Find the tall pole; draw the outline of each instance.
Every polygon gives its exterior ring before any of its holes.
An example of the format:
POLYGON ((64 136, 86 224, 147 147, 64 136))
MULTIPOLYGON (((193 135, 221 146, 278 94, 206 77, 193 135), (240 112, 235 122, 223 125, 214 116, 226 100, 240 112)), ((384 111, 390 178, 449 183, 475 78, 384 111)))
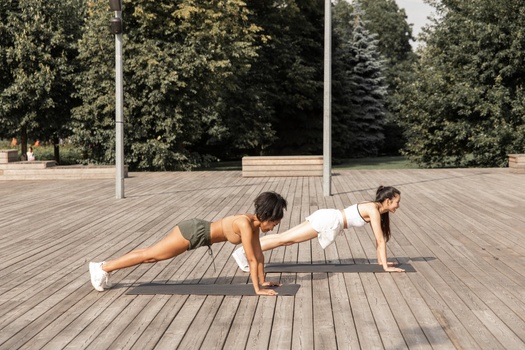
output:
POLYGON ((323 123, 323 190, 324 196, 331 196, 331 156, 332 152, 331 147, 332 142, 331 141, 331 47, 332 41, 331 10, 331 0, 325 0, 325 21, 324 25, 325 29, 324 34, 324 90, 323 123))
POLYGON ((115 126, 116 130, 115 147, 116 189, 116 198, 120 199, 124 198, 124 161, 123 138, 124 131, 123 108, 123 74, 122 51, 122 19, 121 0, 110 0, 110 8, 115 11, 115 16, 111 21, 112 32, 115 34, 115 66, 116 78, 115 82, 116 90, 116 105, 115 126))

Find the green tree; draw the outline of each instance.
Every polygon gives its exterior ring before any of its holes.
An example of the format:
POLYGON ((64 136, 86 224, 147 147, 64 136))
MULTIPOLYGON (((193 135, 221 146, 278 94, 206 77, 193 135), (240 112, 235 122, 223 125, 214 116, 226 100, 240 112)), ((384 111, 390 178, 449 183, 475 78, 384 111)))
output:
POLYGON ((219 151, 228 157, 236 158, 246 154, 256 155, 269 154, 306 154, 319 153, 322 148, 322 112, 323 44, 323 2, 318 0, 302 1, 287 0, 278 2, 271 0, 247 2, 251 14, 248 19, 262 30, 257 42, 260 48, 256 57, 251 60, 250 70, 242 75, 236 75, 240 89, 233 90, 222 100, 224 108, 223 112, 226 128, 222 139, 210 139, 209 144, 217 146, 215 152, 219 151))
POLYGON ((254 155, 264 154, 275 141, 276 137, 275 125, 276 119, 270 90, 273 86, 271 70, 264 66, 272 58, 267 56, 267 47, 272 45, 274 38, 270 36, 271 30, 265 28, 269 22, 273 24, 272 19, 279 10, 275 8, 272 1, 263 0, 261 1, 247 3, 249 13, 246 20, 260 30, 258 35, 254 37, 253 47, 257 49, 257 55, 250 58, 249 63, 249 69, 238 71, 228 79, 228 85, 221 88, 222 92, 221 97, 217 104, 217 114, 223 123, 215 125, 214 132, 203 135, 198 149, 200 154, 210 154, 220 159, 237 159, 247 154, 254 155))
POLYGON ((525 81, 524 47, 525 41, 524 24, 525 16, 521 2, 516 0, 506 0, 495 3, 487 0, 461 1, 432 2, 438 11, 438 19, 426 32, 426 44, 416 71, 417 78, 405 87, 402 113, 408 142, 404 153, 411 159, 422 165, 430 167, 453 166, 503 166, 507 164, 507 153, 523 153, 525 145, 523 134, 525 130, 523 90, 525 81))
POLYGON ((257 87, 257 95, 262 97, 261 102, 272 116, 271 123, 276 139, 266 152, 276 154, 315 154, 322 151, 323 114, 323 48, 324 4, 323 0, 286 0, 278 2, 266 0, 248 3, 254 14, 253 21, 260 27, 264 29, 264 33, 268 39, 265 43, 261 43, 261 49, 257 58, 254 62, 248 84, 257 87))
POLYGON ((401 106, 400 86, 412 77, 412 66, 418 58, 413 51, 410 42, 413 38, 411 25, 407 21, 407 16, 404 9, 399 8, 395 0, 358 0, 357 2, 363 10, 363 18, 366 28, 372 33, 377 34, 377 46, 385 61, 384 72, 388 94, 386 98, 386 107, 388 112, 385 125, 385 143, 381 152, 388 154, 398 154, 405 144, 402 135, 402 131, 398 124, 401 106))
MULTIPOLYGON (((254 43, 260 29, 248 21, 249 12, 242 1, 215 2, 183 0, 175 2, 165 0, 156 2, 146 1, 125 1, 123 12, 125 27, 124 40, 124 55, 125 147, 126 161, 133 169, 154 170, 192 169, 207 159, 195 151, 204 134, 209 139, 220 139, 228 127, 221 113, 224 107, 221 101, 226 94, 239 89, 237 76, 245 73, 249 68, 250 59, 256 55, 257 49, 254 43)), ((114 108, 113 37, 106 28, 110 18, 106 1, 94 0, 88 2, 89 9, 85 27, 85 34, 80 44, 84 72, 80 78, 82 84, 79 95, 83 102, 75 111, 75 133, 84 148, 87 160, 99 162, 114 162, 114 108)))
POLYGON ((367 30, 362 19, 362 12, 357 4, 353 8, 345 1, 338 1, 335 6, 334 13, 334 31, 337 36, 335 55, 336 60, 334 74, 336 81, 334 88, 334 125, 333 129, 334 139, 334 156, 349 157, 373 156, 377 155, 384 140, 383 126, 385 121, 386 111, 385 107, 386 89, 384 74, 384 62, 378 50, 376 36, 367 30))
MULTIPOLYGON (((51 0, 4 0, 0 6, 0 43, 2 47, 0 58, 2 77, 0 85, 0 123, 5 133, 11 136, 19 135, 23 155, 26 151, 28 135, 35 139, 52 140, 57 146, 59 137, 67 137, 69 133, 68 125, 70 117, 70 110, 75 102, 71 97, 73 89, 72 78, 75 71, 74 59, 76 55, 75 44, 79 34, 81 6, 79 0, 71 0, 58 2, 51 0)), ((58 149, 56 146, 55 157, 59 161, 58 149)))
MULTIPOLYGON (((389 68, 393 68, 397 64, 409 60, 413 60, 414 54, 410 42, 413 38, 411 25, 407 21, 407 16, 405 10, 399 8, 395 0, 358 0, 357 2, 363 11, 363 20, 367 29, 371 32, 377 34, 378 43, 377 44, 378 49, 387 62, 389 68)), ((396 72, 388 72, 393 75, 396 72)))

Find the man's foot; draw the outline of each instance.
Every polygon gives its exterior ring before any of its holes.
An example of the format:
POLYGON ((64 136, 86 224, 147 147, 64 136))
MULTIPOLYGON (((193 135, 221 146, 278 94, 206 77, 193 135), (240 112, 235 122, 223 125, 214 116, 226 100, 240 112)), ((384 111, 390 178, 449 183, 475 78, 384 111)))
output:
POLYGON ((240 247, 233 252, 232 255, 234 258, 240 269, 245 272, 249 272, 250 271, 248 262, 243 247, 240 247))
POLYGON ((112 285, 109 279, 109 273, 105 272, 102 268, 102 264, 105 262, 95 263, 97 262, 89 262, 89 269, 91 278, 91 282, 95 290, 100 291, 104 291, 104 288, 110 288, 112 285))

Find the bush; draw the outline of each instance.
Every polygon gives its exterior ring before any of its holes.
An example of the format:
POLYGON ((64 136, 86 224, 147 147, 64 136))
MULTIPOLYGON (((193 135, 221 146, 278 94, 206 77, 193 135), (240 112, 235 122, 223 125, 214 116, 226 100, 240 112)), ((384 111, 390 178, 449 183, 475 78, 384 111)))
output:
MULTIPOLYGON (((60 146, 60 165, 71 165, 78 164, 82 162, 82 157, 80 149, 76 145, 72 144, 64 144, 60 146)), ((28 149, 30 145, 33 147, 33 151, 35 155, 36 160, 54 160, 54 149, 52 145, 35 146, 32 144, 28 144, 28 149)), ((11 140, 0 139, 0 150, 17 149, 19 153, 19 160, 22 156, 21 151, 21 147, 19 144, 16 146, 11 146, 11 140)))

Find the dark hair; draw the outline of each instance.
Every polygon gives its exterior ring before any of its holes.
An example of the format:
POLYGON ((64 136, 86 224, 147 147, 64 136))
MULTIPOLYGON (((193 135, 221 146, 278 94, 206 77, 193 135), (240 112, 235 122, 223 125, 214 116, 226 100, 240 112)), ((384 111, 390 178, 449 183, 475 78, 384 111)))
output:
POLYGON ((269 192, 264 192, 257 196, 258 197, 254 200, 255 212, 256 217, 262 222, 265 221, 274 221, 282 219, 284 215, 284 211, 287 206, 287 201, 279 194, 275 192, 271 191, 269 192))
MULTIPOLYGON (((376 192, 375 202, 381 203, 387 199, 393 199, 401 194, 400 191, 393 187, 389 186, 379 186, 376 192)), ((389 219, 389 212, 381 214, 381 226, 385 240, 385 241, 389 241, 391 235, 389 219)))

